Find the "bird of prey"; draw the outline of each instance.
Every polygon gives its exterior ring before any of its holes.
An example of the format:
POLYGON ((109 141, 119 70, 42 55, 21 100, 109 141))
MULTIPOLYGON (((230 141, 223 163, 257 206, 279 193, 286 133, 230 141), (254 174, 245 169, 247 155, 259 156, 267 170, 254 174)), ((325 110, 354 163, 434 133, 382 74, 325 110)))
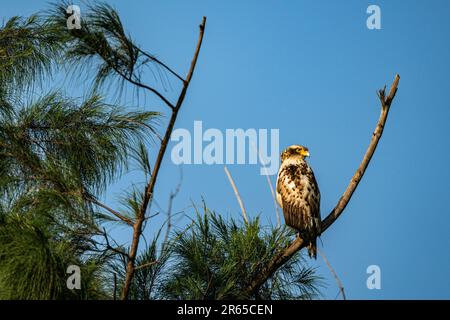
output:
POLYGON ((276 189, 277 200, 283 211, 286 224, 296 230, 305 242, 308 249, 309 256, 316 258, 316 239, 321 231, 320 204, 320 193, 313 171, 304 158, 309 157, 309 152, 307 148, 299 145, 291 145, 281 153, 281 165, 278 173, 276 189))

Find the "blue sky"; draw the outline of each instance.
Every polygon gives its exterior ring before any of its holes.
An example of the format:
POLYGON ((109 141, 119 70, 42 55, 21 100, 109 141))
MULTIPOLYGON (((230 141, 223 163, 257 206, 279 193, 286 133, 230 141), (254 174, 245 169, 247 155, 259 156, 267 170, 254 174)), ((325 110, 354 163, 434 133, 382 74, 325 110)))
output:
MULTIPOLYGON (((381 142, 361 183, 343 215, 322 237, 322 250, 343 282, 349 299, 450 299, 450 210, 447 202, 450 195, 450 125, 450 44, 450 1, 315 1, 107 1, 117 8, 129 33, 145 49, 155 54, 184 75, 187 71, 194 49, 202 16, 207 16, 206 34, 195 74, 176 126, 192 131, 194 120, 201 120, 205 129, 216 128, 224 132, 229 128, 280 129, 280 148, 296 143, 308 146, 311 153, 310 163, 314 170, 322 193, 322 217, 333 208, 360 162, 378 118, 380 108, 376 90, 391 83, 396 72, 402 77, 381 142), (367 8, 371 3, 381 7, 381 31, 366 28, 367 8), (381 267, 381 290, 370 290, 366 288, 367 267, 374 264, 381 267)), ((174 203, 174 210, 191 214, 190 203, 200 203, 203 196, 209 207, 225 216, 240 217, 239 206, 221 165, 183 165, 181 191, 174 203)), ((260 215, 264 223, 276 223, 272 197, 264 176, 259 175, 259 167, 255 165, 228 165, 250 216, 260 215)), ((167 208, 168 194, 176 188, 181 170, 166 156, 156 190, 156 203, 163 208, 167 208)), ((17 0, 1 3, 1 16, 26 15, 47 7, 46 2, 17 0)), ((133 182, 143 181, 139 173, 131 172, 113 186, 105 197, 109 203, 133 182)), ((326 280, 325 298, 334 299, 338 289, 324 262, 319 258, 313 263, 326 280)), ((139 102, 142 108, 164 110, 155 98, 149 97, 139 102)), ((175 79, 165 94, 175 101, 179 88, 175 79)), ((150 223, 145 233, 150 238, 163 217, 150 223)), ((115 227, 114 231, 121 240, 129 239, 129 232, 115 227)), ((74 94, 81 94, 83 87, 72 88, 74 94)), ((144 79, 153 85, 154 81, 150 74, 144 79)), ((155 87, 165 91, 160 82, 155 87)))

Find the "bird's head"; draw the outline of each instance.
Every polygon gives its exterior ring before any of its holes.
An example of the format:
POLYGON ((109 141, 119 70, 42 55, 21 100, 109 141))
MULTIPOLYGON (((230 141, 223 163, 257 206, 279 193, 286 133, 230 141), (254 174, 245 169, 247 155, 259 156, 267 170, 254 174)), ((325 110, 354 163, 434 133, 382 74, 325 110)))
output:
POLYGON ((308 148, 303 146, 297 145, 292 145, 287 148, 281 153, 281 161, 283 161, 291 157, 299 157, 302 159, 309 156, 309 152, 308 148))

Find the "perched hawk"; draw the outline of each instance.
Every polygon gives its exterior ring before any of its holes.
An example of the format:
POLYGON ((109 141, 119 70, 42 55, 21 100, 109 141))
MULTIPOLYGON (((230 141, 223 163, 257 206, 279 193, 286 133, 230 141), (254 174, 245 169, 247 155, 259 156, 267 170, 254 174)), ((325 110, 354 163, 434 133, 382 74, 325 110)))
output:
POLYGON ((281 165, 278 173, 276 190, 278 203, 282 207, 286 225, 296 229, 308 247, 309 256, 316 258, 316 239, 320 232, 321 225, 320 210, 320 192, 313 172, 304 158, 309 156, 309 152, 307 148, 299 145, 292 145, 281 153, 281 165))

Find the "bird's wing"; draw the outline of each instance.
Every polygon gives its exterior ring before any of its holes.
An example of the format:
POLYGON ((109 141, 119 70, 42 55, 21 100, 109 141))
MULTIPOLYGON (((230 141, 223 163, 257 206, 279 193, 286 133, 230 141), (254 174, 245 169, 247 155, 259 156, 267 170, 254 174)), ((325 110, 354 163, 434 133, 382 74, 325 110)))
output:
POLYGON ((306 175, 309 182, 308 186, 310 187, 310 191, 308 188, 308 193, 307 200, 311 207, 311 214, 314 220, 316 232, 318 235, 320 232, 321 226, 320 203, 321 196, 319 188, 312 169, 308 165, 308 169, 306 175))

